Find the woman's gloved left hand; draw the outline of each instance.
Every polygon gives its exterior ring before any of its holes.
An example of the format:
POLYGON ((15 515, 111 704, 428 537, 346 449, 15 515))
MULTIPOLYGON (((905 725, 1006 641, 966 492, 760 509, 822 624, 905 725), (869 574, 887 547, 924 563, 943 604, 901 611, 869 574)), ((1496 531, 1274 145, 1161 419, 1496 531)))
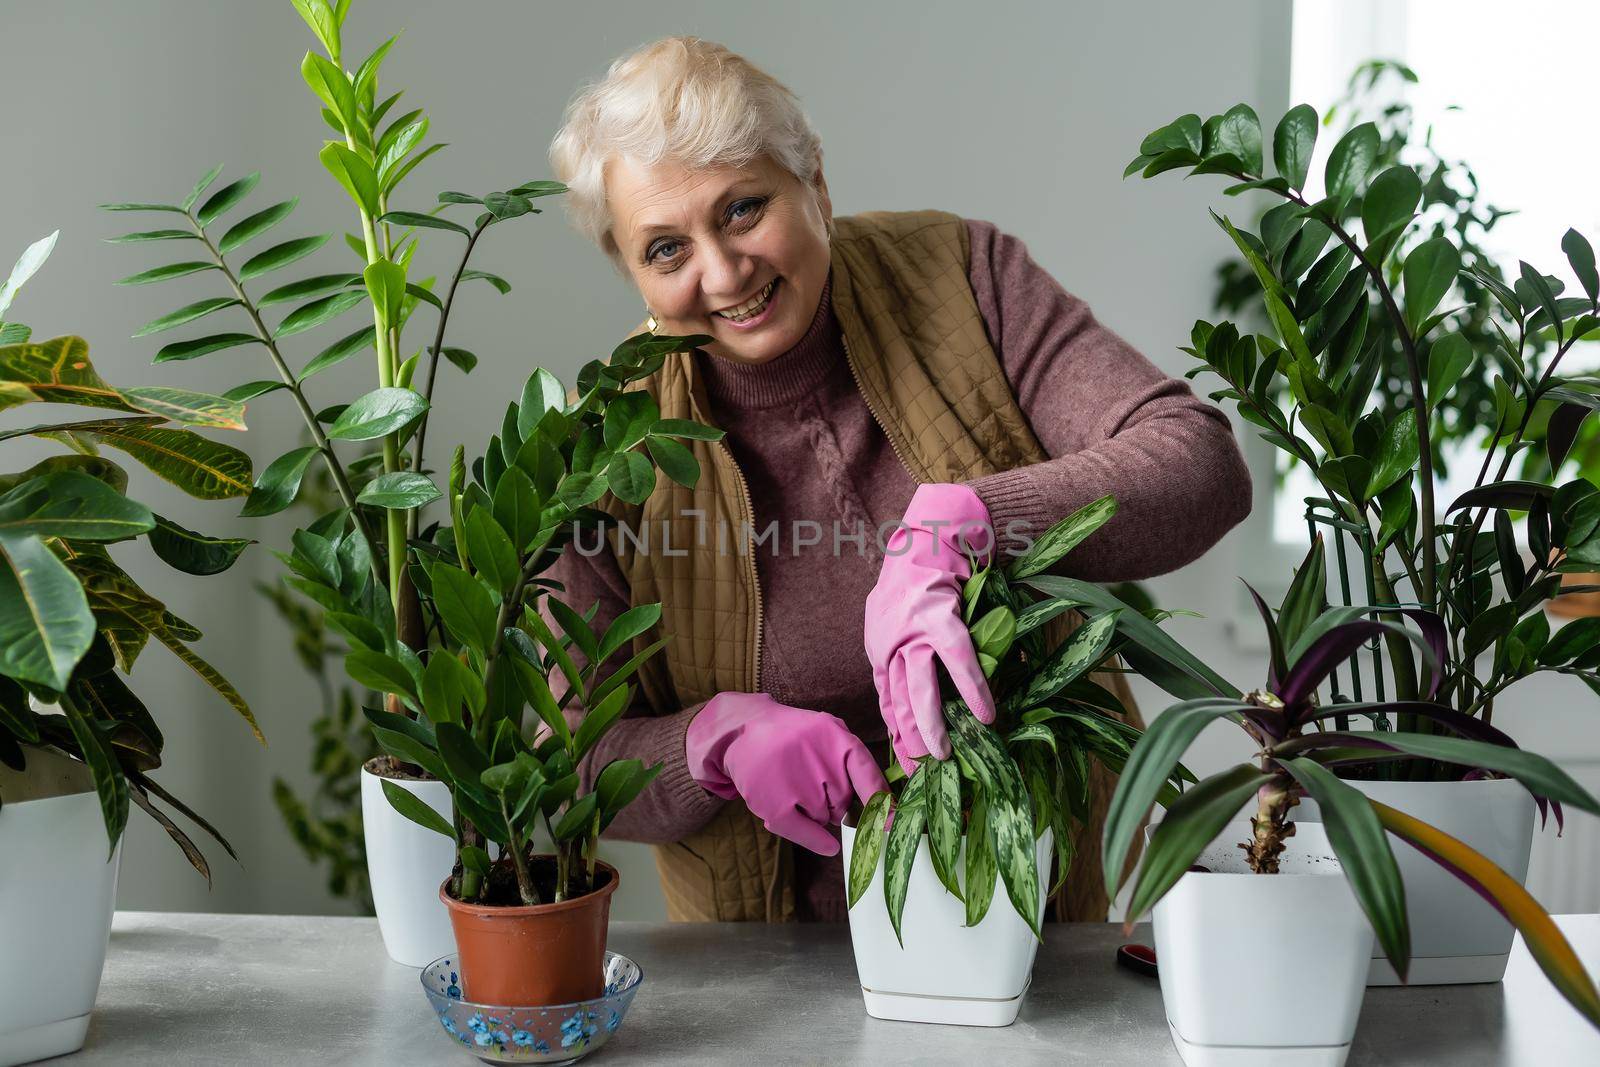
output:
POLYGON ((975 492, 964 484, 922 484, 913 496, 901 524, 888 541, 879 579, 865 602, 865 646, 895 753, 907 774, 914 772, 916 759, 929 753, 942 760, 952 752, 941 709, 937 663, 943 664, 963 700, 982 723, 994 722, 994 703, 962 615, 962 585, 972 575, 967 553, 986 563, 994 551, 995 536, 987 509, 975 492))
POLYGON ((864 802, 889 786, 864 743, 835 715, 783 705, 764 693, 722 692, 711 698, 690 722, 684 739, 689 773, 706 790, 725 799, 742 798, 749 809, 773 833, 826 857, 841 850, 836 829, 854 800, 864 802))

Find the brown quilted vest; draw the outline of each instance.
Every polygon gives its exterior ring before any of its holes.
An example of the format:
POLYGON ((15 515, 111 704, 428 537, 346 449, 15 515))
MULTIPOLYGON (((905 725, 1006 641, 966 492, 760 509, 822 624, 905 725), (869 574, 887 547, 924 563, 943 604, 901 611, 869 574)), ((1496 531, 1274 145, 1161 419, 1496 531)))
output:
MULTIPOLYGON (((968 279, 968 231, 962 218, 941 211, 874 212, 837 218, 831 246, 832 302, 843 332, 848 363, 869 408, 901 460, 920 482, 959 482, 1048 459, 1013 396, 988 337, 968 279)), ((648 539, 648 551, 614 531, 610 540, 636 603, 661 602, 668 645, 640 671, 639 684, 650 708, 663 715, 723 692, 760 690, 761 596, 754 553, 737 537, 756 526, 747 487, 729 449, 722 443, 689 441, 702 475, 692 491, 663 478, 643 505, 629 506, 608 496, 600 505, 648 539)), ((789 921, 796 916, 791 846, 770 833, 736 800, 696 834, 655 850, 669 917, 676 921, 789 921)), ((1054 918, 1103 921, 1107 908, 1100 863, 1101 824, 1115 778, 1095 768, 1091 793, 1091 820, 1079 830, 1072 874, 1051 907, 1054 918)), ((663 418, 690 418, 714 424, 694 358, 680 352, 638 387, 654 394, 663 418)), ((1120 697, 1137 725, 1142 725, 1122 674, 1107 673, 1097 679, 1120 697)), ((1074 624, 1063 617, 1050 639, 1057 642, 1074 624)), ((659 636, 654 630, 636 640, 636 650, 659 636)))

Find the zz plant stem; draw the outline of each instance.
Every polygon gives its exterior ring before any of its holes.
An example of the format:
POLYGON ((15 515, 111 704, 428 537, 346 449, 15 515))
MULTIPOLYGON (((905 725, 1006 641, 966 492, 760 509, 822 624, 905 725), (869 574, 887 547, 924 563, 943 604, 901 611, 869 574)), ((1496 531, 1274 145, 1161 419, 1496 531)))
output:
MULTIPOLYGON (((190 209, 184 213, 196 235, 203 243, 251 321, 255 333, 268 352, 278 376, 292 396, 303 421, 320 453, 343 503, 360 527, 369 544, 374 543, 356 504, 356 496, 347 474, 304 394, 301 384, 288 366, 271 332, 267 329, 256 304, 250 299, 232 268, 190 209)), ((374 558, 372 564, 374 576, 382 580, 384 576, 374 558)))

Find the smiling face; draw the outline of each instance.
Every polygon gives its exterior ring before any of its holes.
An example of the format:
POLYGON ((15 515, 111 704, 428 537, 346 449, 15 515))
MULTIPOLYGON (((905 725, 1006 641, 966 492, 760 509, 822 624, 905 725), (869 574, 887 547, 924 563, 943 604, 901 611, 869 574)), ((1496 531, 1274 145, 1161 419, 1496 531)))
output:
POLYGON ((764 155, 741 167, 689 168, 668 160, 649 166, 616 158, 605 167, 607 199, 614 219, 611 235, 648 308, 657 317, 659 334, 705 334, 715 339, 704 350, 719 357, 745 363, 763 363, 792 348, 806 333, 814 319, 829 270, 828 224, 832 209, 819 165, 814 190, 764 155))

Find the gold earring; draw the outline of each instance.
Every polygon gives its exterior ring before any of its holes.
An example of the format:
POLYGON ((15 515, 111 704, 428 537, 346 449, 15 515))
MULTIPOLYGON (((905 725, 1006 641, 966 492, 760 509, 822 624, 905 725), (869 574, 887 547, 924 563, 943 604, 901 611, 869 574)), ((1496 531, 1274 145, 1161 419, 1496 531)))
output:
POLYGON ((646 305, 647 317, 647 321, 646 325, 648 331, 653 333, 659 328, 659 324, 652 311, 646 305))

